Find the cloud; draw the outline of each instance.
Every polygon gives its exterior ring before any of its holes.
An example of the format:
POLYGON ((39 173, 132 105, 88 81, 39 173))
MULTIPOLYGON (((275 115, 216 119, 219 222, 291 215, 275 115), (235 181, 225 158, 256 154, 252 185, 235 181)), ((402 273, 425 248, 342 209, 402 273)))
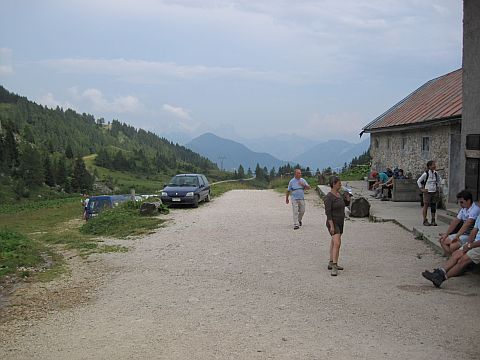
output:
POLYGON ((186 132, 192 135, 196 131, 201 124, 193 120, 190 114, 190 111, 180 107, 176 107, 168 104, 163 104, 162 107, 164 111, 173 116, 172 122, 167 120, 167 127, 169 131, 179 131, 186 132))
POLYGON ((11 49, 7 48, 0 48, 0 76, 4 76, 13 74, 14 72, 12 61, 12 58, 13 52, 11 49))
POLYGON ((358 139, 361 128, 365 125, 365 121, 360 114, 352 112, 338 112, 340 113, 323 114, 315 113, 310 116, 302 128, 297 130, 302 136, 311 137, 313 133, 318 138, 322 138, 326 139, 331 138, 341 138, 349 141, 356 138, 358 139))
POLYGON ((76 109, 72 104, 68 102, 64 102, 57 100, 53 94, 49 92, 48 93, 43 95, 36 99, 36 102, 50 108, 56 108, 57 106, 62 108, 65 109, 69 109, 76 110, 76 109))
POLYGON ((36 101, 43 105, 51 108, 55 108, 58 106, 64 109, 74 109, 72 110, 82 109, 81 111, 97 112, 104 114, 108 113, 112 114, 127 113, 134 113, 138 114, 147 112, 145 106, 141 103, 137 97, 131 95, 115 97, 109 101, 100 90, 93 88, 89 88, 81 92, 75 87, 70 87, 67 92, 69 99, 68 101, 62 101, 57 99, 53 93, 49 92, 39 97, 36 101))
POLYGON ((174 115, 174 116, 184 120, 191 120, 191 117, 188 110, 186 110, 180 107, 175 107, 171 105, 167 104, 163 104, 162 108, 169 113, 174 115))
POLYGON ((100 90, 93 88, 89 88, 80 93, 78 91, 75 87, 69 89, 69 92, 79 101, 87 103, 93 110, 103 113, 141 113, 145 111, 145 106, 141 103, 137 97, 131 95, 115 97, 109 101, 100 90))
POLYGON ((182 65, 172 62, 164 62, 140 60, 114 59, 63 58, 39 61, 39 63, 47 66, 61 73, 70 74, 93 75, 108 75, 123 81, 135 83, 145 83, 150 84, 156 82, 162 82, 163 78, 168 77, 180 79, 184 79, 205 78, 209 79, 216 78, 229 78, 252 79, 269 81, 296 82, 302 77, 307 78, 303 73, 287 74, 281 72, 256 70, 243 67, 209 66, 201 65, 182 65))

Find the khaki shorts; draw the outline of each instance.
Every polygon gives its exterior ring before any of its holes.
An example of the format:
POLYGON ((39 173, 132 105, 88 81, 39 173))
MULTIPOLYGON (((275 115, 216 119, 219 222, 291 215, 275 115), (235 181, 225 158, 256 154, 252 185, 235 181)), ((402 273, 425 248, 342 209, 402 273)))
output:
POLYGON ((476 247, 476 248, 470 250, 466 253, 468 257, 472 260, 473 263, 478 264, 480 263, 480 247, 476 247))

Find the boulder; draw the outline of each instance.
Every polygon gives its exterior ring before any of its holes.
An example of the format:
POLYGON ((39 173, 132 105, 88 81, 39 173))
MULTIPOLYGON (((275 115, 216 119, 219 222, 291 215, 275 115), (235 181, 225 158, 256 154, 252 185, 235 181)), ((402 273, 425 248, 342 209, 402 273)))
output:
POLYGON ((350 216, 353 217, 368 217, 369 215, 370 204, 369 204, 368 200, 363 197, 357 197, 359 198, 354 198, 351 200, 350 211, 350 216))
POLYGON ((154 215, 158 213, 159 212, 159 208, 161 205, 162 204, 160 200, 159 202, 145 202, 141 204, 140 210, 140 214, 143 215, 154 215))

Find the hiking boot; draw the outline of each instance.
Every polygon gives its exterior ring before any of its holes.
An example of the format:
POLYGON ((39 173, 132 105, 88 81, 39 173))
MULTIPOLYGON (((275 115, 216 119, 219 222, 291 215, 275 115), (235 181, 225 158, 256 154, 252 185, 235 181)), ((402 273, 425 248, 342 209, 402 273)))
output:
POLYGON ((426 269, 423 273, 422 271, 422 276, 433 283, 435 287, 440 288, 441 285, 445 279, 444 275, 440 275, 438 272, 434 271, 433 273, 427 270, 426 269))
MULTIPOLYGON (((332 268, 333 262, 331 261, 329 261, 329 263, 327 267, 328 270, 332 270, 332 268)), ((337 269, 340 270, 344 270, 344 269, 341 265, 340 267, 337 263, 337 269)))
POLYGON ((299 221, 299 226, 302 226, 302 221, 299 221))
POLYGON ((297 226, 296 224, 293 229, 296 230, 300 229, 299 228, 298 224, 297 226))
POLYGON ((430 222, 430 226, 437 226, 437 224, 435 220, 436 219, 432 219, 431 224, 430 222))
POLYGON ((426 218, 423 222, 423 225, 426 226, 430 226, 430 224, 426 218))
POLYGON ((434 274, 438 274, 440 278, 442 278, 444 281, 446 278, 445 272, 440 269, 441 268, 435 268, 433 272, 434 274))
POLYGON ((333 264, 332 263, 331 276, 337 276, 338 274, 338 269, 337 265, 333 264))

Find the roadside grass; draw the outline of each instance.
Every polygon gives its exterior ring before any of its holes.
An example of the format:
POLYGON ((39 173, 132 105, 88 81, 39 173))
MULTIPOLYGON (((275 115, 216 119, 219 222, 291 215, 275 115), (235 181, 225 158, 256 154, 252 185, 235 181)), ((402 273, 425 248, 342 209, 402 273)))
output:
MULTIPOLYGON (((7 229, 0 230, 0 277, 11 274, 16 273, 18 268, 31 268, 36 266, 43 262, 42 254, 45 250, 45 247, 41 244, 28 238, 27 236, 15 231, 7 229)), ((22 276, 28 276, 27 270, 22 270, 22 276)))
POLYGON ((142 216, 139 212, 140 204, 132 202, 127 202, 120 205, 116 208, 103 211, 97 216, 80 227, 80 234, 99 236, 104 236, 120 238, 125 238, 150 233, 155 229, 162 225, 165 220, 157 217, 142 216))
POLYGON ((263 182, 259 182, 254 180, 239 180, 237 181, 232 181, 215 184, 211 186, 211 194, 212 198, 221 196, 223 194, 231 190, 237 190, 260 189, 264 189, 268 188, 268 184, 263 182))
POLYGON ((0 206, 0 282, 5 275, 21 277, 27 277, 35 273, 36 279, 43 281, 48 281, 62 274, 68 273, 69 270, 61 253, 66 250, 72 250, 82 257, 94 253, 119 252, 128 252, 127 246, 104 244, 98 235, 113 237, 123 237, 143 234, 156 228, 164 221, 155 217, 148 217, 140 216, 139 211, 140 204, 132 203, 124 208, 118 209, 120 214, 116 215, 116 209, 105 214, 106 220, 103 224, 103 231, 95 231, 91 233, 80 231, 84 222, 82 218, 82 208, 79 197, 65 199, 49 200, 0 206))

